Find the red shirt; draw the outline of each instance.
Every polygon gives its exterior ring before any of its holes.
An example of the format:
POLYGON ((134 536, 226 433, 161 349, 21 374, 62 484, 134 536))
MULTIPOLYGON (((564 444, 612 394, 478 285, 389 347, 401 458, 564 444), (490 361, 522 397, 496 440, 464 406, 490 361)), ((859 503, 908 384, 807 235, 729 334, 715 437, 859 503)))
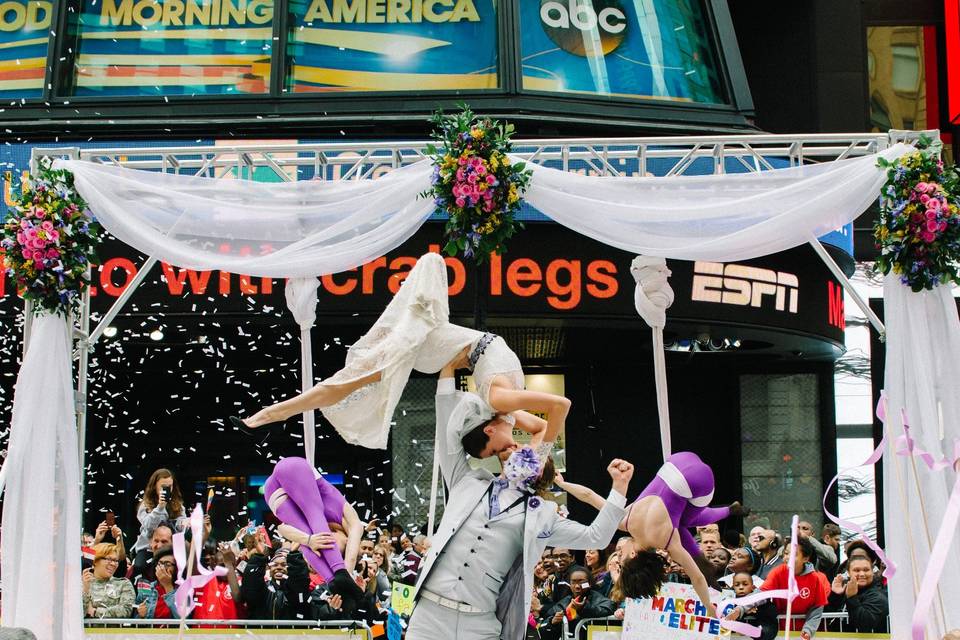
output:
POLYGON ((195 590, 196 607, 191 616, 196 619, 222 619, 231 620, 245 618, 245 613, 242 607, 233 599, 228 582, 225 580, 213 579, 200 589, 195 590))
POLYGON ((154 619, 164 619, 171 618, 171 612, 164 599, 166 592, 162 585, 157 582, 156 587, 158 598, 155 606, 154 615, 154 619))
MULTIPOLYGON (((799 594, 792 602, 791 613, 801 615, 812 609, 826 605, 831 591, 830 585, 825 575, 817 570, 796 577, 799 594)), ((789 571, 787 564, 782 564, 771 570, 760 590, 765 591, 786 589, 788 585, 789 571)), ((776 599, 775 602, 781 615, 786 613, 787 599, 776 599)), ((796 620, 793 624, 797 630, 803 627, 803 620, 796 620)))

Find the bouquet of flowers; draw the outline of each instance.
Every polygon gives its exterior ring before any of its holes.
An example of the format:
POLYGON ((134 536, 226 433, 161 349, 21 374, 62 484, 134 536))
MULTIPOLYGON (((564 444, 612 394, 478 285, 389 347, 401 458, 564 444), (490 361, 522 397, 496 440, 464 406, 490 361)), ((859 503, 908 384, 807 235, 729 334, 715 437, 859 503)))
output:
POLYGON ((427 151, 433 162, 432 188, 420 195, 434 198, 438 210, 446 212, 449 217, 445 229, 447 241, 444 250, 448 255, 461 254, 482 263, 490 253, 505 252, 505 242, 523 225, 514 217, 521 204, 521 197, 529 182, 530 172, 522 162, 513 163, 509 157, 514 126, 485 118, 477 118, 466 105, 461 105, 461 113, 446 116, 438 110, 431 120, 435 127, 432 137, 441 146, 429 145, 427 151))
POLYGON ((958 259, 960 255, 960 212, 956 203, 958 176, 955 166, 945 169, 940 157, 941 144, 921 136, 915 150, 893 161, 879 160, 878 165, 887 169, 887 180, 881 193, 879 218, 874 227, 875 242, 881 253, 874 268, 885 275, 891 271, 900 276, 901 282, 916 292, 933 289, 937 284, 951 282, 959 284, 958 259))
POLYGON ((3 265, 24 298, 33 302, 35 313, 68 314, 78 301, 82 287, 89 284, 87 269, 91 261, 96 259, 96 248, 101 239, 102 230, 92 217, 84 201, 74 189, 73 176, 69 171, 52 169, 49 160, 41 160, 38 173, 24 181, 0 229, 0 247, 3 251, 3 265))

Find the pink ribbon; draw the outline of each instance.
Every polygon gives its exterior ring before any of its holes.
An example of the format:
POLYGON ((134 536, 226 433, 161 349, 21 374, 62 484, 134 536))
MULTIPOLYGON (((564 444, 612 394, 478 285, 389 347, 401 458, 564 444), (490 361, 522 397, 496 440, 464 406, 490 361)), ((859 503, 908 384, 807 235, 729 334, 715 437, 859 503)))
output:
MULTIPOLYGON (((922 579, 911 621, 911 628, 913 640, 924 640, 926 616, 932 604, 939 579, 943 571, 946 560, 946 555, 950 549, 960 515, 960 469, 958 469, 953 488, 922 579)), ((904 433, 896 439, 895 446, 896 455, 917 458, 932 472, 938 472, 950 468, 955 469, 960 457, 960 440, 955 439, 953 455, 938 457, 918 446, 911 436, 911 429, 905 410, 901 407, 901 418, 904 433)), ((886 394, 882 394, 877 414, 879 419, 885 423, 886 414, 885 410, 886 394)))
POLYGON ((178 587, 175 593, 175 602, 178 610, 183 618, 187 617, 195 606, 193 595, 195 589, 201 588, 213 579, 226 575, 226 568, 218 566, 211 570, 204 567, 202 561, 203 527, 203 511, 198 503, 190 517, 190 527, 192 535, 192 544, 196 545, 195 562, 199 573, 188 578, 184 575, 187 569, 187 557, 185 537, 185 532, 179 532, 173 536, 173 546, 175 558, 179 567, 177 581, 178 587))
MULTIPOLYGON (((863 463, 839 471, 830 482, 824 494, 822 503, 825 514, 828 518, 840 527, 855 531, 867 545, 873 551, 884 566, 883 576, 888 579, 895 575, 897 568, 895 563, 887 557, 885 553, 867 533, 863 528, 856 523, 842 518, 830 511, 827 506, 827 498, 834 485, 838 482, 840 477, 859 467, 875 465, 883 456, 886 445, 886 431, 885 428, 883 437, 874 450, 863 463)), ((881 391, 881 397, 876 410, 878 418, 885 423, 886 411, 885 413, 886 399, 885 395, 881 391)))
POLYGON ((912 619, 912 635, 915 640, 923 640, 926 614, 930 609, 939 579, 946 561, 946 555, 949 551, 960 519, 960 473, 957 473, 946 510, 932 550, 928 562, 920 587, 912 619))
MULTIPOLYGON (((723 600, 718 604, 718 608, 726 608, 729 604, 744 608, 759 602, 775 599, 793 600, 799 593, 795 576, 795 559, 798 519, 796 515, 792 519, 791 534, 791 549, 789 558, 788 579, 788 589, 761 591, 742 597, 723 600)), ((742 622, 720 619, 720 627, 754 638, 759 637, 762 631, 759 627, 742 622)))
MULTIPOLYGON (((946 561, 946 555, 949 550, 960 519, 960 469, 957 476, 920 586, 911 623, 912 637, 916 640, 923 640, 926 615, 932 603, 938 582, 946 561)), ((931 472, 938 472, 948 468, 955 468, 960 460, 960 440, 955 439, 952 456, 938 456, 918 446, 912 436, 905 409, 900 408, 903 434, 897 437, 894 443, 895 454, 902 457, 913 457, 920 460, 931 472)), ((885 565, 884 577, 889 579, 896 574, 896 566, 857 523, 838 518, 826 508, 826 497, 838 478, 855 467, 850 467, 837 474, 830 483, 824 496, 824 510, 828 518, 840 526, 856 531, 885 565)), ((884 437, 865 462, 857 467, 876 464, 883 456, 887 439, 886 422, 887 397, 882 391, 875 414, 884 425, 884 437)))

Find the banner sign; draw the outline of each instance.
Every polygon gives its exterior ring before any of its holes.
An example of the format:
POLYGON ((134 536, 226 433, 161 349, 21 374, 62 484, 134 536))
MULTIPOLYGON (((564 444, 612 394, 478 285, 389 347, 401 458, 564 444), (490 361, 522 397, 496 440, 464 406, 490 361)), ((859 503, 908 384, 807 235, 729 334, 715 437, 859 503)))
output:
POLYGON ((710 21, 701 2, 694 0, 650 0, 641 3, 622 0, 530 0, 519 3, 522 59, 522 85, 525 90, 547 91, 714 104, 726 103, 721 72, 710 36, 710 21))
POLYGON ((8 0, 0 4, 0 98, 36 98, 42 95, 52 14, 52 0, 8 0))
POLYGON ((82 0, 81 11, 73 28, 77 36, 74 76, 74 95, 183 95, 268 93, 269 85, 274 9, 274 0, 82 0))
MULTIPOLYGON (((719 636, 721 629, 719 619, 708 617, 706 605, 699 599, 692 585, 668 582, 662 585, 657 595, 651 598, 628 600, 622 634, 622 640, 713 640, 719 636)), ((724 616, 727 611, 717 612, 724 616)))
POLYGON ((498 84, 496 0, 289 0, 291 29, 288 37, 286 87, 291 92, 471 90, 496 88, 498 84))
POLYGON ((405 615, 409 616, 412 612, 414 607, 414 587, 397 582, 394 582, 392 586, 392 592, 390 604, 393 611, 400 615, 405 615))

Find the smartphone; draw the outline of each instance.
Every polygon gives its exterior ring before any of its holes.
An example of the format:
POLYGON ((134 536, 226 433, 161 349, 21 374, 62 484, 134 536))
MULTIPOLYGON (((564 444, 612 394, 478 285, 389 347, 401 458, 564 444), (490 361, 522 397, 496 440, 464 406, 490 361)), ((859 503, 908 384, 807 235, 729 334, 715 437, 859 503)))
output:
POLYGON ((105 521, 108 527, 112 527, 115 526, 115 514, 111 511, 107 511, 105 515, 105 521))
POLYGON ((170 498, 170 489, 167 487, 161 487, 161 493, 164 501, 165 501, 169 502, 170 498))

